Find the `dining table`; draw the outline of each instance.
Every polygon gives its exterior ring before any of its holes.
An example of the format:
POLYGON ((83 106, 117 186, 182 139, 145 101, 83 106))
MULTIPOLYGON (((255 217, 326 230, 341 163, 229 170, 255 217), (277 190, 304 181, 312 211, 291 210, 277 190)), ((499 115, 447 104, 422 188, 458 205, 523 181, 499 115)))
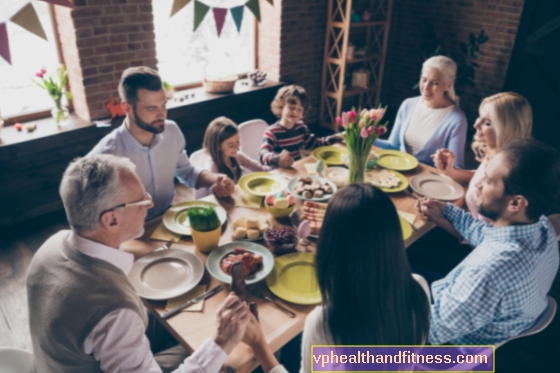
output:
MULTIPOLYGON (((231 290, 229 284, 224 284, 225 289, 205 301, 201 312, 180 312, 168 318, 161 317, 166 305, 165 301, 144 300, 145 305, 182 346, 191 353, 202 345, 206 340, 215 336, 217 325, 216 312, 231 290)), ((263 299, 250 295, 247 301, 257 303, 260 322, 265 338, 273 352, 277 351, 302 331, 306 317, 316 306, 293 304, 275 297, 276 300, 297 315, 292 318, 263 299)), ((228 212, 227 222, 223 224, 220 245, 233 242, 233 221, 243 216, 268 216, 273 226, 278 227, 289 224, 284 220, 273 218, 263 207, 253 208, 236 206, 235 200, 244 192, 236 185, 234 193, 226 198, 216 198, 213 194, 203 199, 220 205, 228 212)), ((152 232, 161 224, 162 218, 158 217, 146 222, 144 235, 140 238, 128 241, 123 246, 124 250, 133 254, 136 259, 153 251, 162 246, 163 242, 150 239, 152 232)), ((249 346, 240 342, 230 354, 222 371, 241 373, 251 372, 258 364, 249 346)), ((287 180, 299 176, 308 175, 306 164, 318 162, 313 156, 309 155, 297 161, 289 169, 277 169, 270 172, 278 174, 287 180)), ((414 206, 417 199, 409 191, 389 194, 397 210, 407 213, 416 214, 414 206)), ((409 246, 436 226, 432 223, 424 221, 418 215, 414 221, 412 234, 405 242, 405 247, 409 246)), ((191 237, 183 235, 180 241, 172 245, 172 249, 180 249, 192 252, 205 264, 209 255, 196 249, 191 237)), ((400 172, 409 179, 419 174, 436 174, 439 170, 421 163, 413 170, 400 172)), ((208 290, 223 283, 212 277, 206 269, 200 284, 206 285, 208 290)), ((306 246, 298 245, 297 251, 315 252, 317 239, 310 239, 310 244, 306 246)), ((452 202, 459 207, 464 204, 464 197, 452 202)), ((298 200, 295 207, 301 207, 302 201, 298 200)))

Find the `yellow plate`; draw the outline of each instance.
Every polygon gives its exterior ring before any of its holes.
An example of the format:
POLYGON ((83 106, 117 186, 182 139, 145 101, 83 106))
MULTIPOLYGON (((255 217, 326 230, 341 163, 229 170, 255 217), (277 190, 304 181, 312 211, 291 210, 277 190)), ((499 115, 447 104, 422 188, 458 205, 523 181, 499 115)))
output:
POLYGON ((321 294, 317 283, 315 265, 315 255, 310 253, 293 253, 277 257, 272 271, 266 279, 266 282, 271 291, 280 298, 289 302, 306 305, 317 304, 321 302, 321 294))
POLYGON ((418 165, 418 160, 413 156, 409 154, 400 151, 392 150, 377 150, 376 152, 379 157, 377 165, 388 169, 399 171, 404 171, 411 170, 415 169, 418 165))
POLYGON ((190 223, 187 214, 188 209, 197 206, 213 206, 216 210, 219 219, 222 225, 227 221, 227 213, 224 208, 214 203, 206 201, 196 200, 194 201, 188 201, 177 204, 169 208, 164 214, 162 220, 165 227, 172 232, 182 235, 191 235, 190 223))
POLYGON ((242 190, 251 195, 262 197, 264 197, 269 194, 275 194, 284 190, 287 185, 287 181, 282 176, 264 172, 254 172, 243 176, 239 179, 238 184, 242 190))
MULTIPOLYGON (((409 185, 409 181, 408 181, 407 177, 400 173, 395 171, 390 171, 393 172, 401 181, 398 186, 394 187, 382 187, 375 185, 378 187, 383 191, 387 193, 394 193, 401 192, 407 189, 409 185)), ((365 182, 370 182, 367 175, 373 171, 368 171, 365 176, 366 178, 365 182)))
POLYGON ((312 153, 313 157, 319 161, 323 161, 327 165, 344 165, 344 157, 347 156, 348 152, 347 150, 338 147, 330 146, 323 146, 315 149, 312 153))
POLYGON ((403 236, 403 237, 404 240, 409 239, 413 232, 413 230, 411 226, 410 223, 403 218, 399 216, 400 223, 403 236))

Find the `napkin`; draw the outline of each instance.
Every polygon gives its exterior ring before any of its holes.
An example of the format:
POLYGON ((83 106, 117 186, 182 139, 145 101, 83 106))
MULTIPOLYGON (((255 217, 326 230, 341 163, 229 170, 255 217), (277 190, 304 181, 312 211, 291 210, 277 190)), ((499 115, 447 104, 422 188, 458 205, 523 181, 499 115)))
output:
POLYGON ((398 215, 400 216, 412 225, 413 225, 416 218, 416 215, 414 214, 405 212, 398 210, 398 215))
MULTIPOLYGON (((169 310, 182 304, 202 294, 206 291, 206 285, 199 285, 187 293, 181 296, 174 298, 168 300, 166 305, 165 310, 169 310)), ((188 311, 193 312, 202 311, 204 303, 204 299, 188 307, 183 309, 182 311, 188 311)))
POLYGON ((168 230, 163 224, 164 223, 160 223, 153 233, 150 238, 154 240, 159 240, 163 241, 168 242, 168 241, 179 242, 182 236, 179 234, 174 233, 168 230))
POLYGON ((317 174, 316 167, 316 163, 305 163, 304 165, 307 173, 310 174, 317 174))
POLYGON ((235 198, 235 206, 238 207, 243 207, 259 209, 262 205, 263 197, 249 195, 249 194, 242 192, 240 192, 235 198))

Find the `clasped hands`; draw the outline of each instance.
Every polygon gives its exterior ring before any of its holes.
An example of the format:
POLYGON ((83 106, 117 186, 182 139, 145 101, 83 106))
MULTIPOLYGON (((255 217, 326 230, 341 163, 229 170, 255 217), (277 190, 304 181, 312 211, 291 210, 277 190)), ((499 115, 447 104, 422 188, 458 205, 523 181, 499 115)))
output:
POLYGON ((221 198, 226 197, 232 194, 234 190, 235 186, 234 182, 230 178, 225 175, 219 175, 216 180, 215 184, 213 186, 213 191, 216 197, 221 198))
POLYGON ((443 211, 446 205, 445 203, 431 198, 424 197, 417 200, 415 204, 415 209, 419 216, 425 220, 430 221, 439 226, 443 226, 447 220, 443 215, 443 211))

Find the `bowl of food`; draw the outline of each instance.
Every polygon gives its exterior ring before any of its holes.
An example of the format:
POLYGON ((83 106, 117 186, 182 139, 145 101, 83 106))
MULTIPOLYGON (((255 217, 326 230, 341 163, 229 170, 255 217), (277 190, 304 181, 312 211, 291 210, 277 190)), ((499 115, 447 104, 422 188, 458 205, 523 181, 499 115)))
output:
POLYGON ((258 241, 263 239, 263 233, 270 227, 269 218, 266 216, 244 216, 233 221, 233 230, 234 228, 233 238, 237 240, 258 241))
POLYGON ((265 242, 271 247, 275 253, 281 253, 294 250, 297 245, 299 241, 299 237, 298 233, 296 229, 291 227, 286 226, 279 228, 271 228, 264 232, 264 236, 265 242))
POLYGON ((339 188, 343 187, 346 183, 348 178, 348 169, 343 167, 336 166, 332 166, 324 169, 322 173, 323 176, 331 181, 339 188))
POLYGON ((265 197, 265 208, 273 217, 278 218, 283 218, 289 216, 293 211, 295 207, 295 197, 288 192, 283 193, 283 192, 275 195, 271 194, 265 197))

